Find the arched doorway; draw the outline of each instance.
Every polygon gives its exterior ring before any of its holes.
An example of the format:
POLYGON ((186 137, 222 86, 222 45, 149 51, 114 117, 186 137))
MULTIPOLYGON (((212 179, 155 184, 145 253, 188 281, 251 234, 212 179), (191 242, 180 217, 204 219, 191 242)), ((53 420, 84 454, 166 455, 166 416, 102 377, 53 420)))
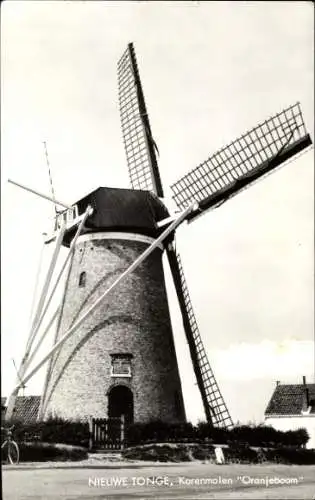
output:
POLYGON ((109 392, 108 397, 108 418, 119 417, 124 414, 126 424, 132 423, 134 418, 133 411, 133 393, 127 386, 117 385, 112 388, 109 392))

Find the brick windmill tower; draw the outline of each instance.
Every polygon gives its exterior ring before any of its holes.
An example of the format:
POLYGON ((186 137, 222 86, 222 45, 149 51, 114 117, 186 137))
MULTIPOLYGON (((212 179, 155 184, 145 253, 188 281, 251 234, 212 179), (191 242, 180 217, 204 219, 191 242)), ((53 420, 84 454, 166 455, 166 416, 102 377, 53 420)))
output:
MULTIPOLYGON (((194 371, 208 422, 216 426, 231 427, 232 420, 208 360, 197 325, 175 240, 176 225, 184 220, 192 222, 206 211, 215 208, 310 145, 311 140, 305 129, 299 104, 294 105, 259 125, 212 156, 172 186, 173 198, 181 215, 171 215, 163 202, 164 195, 156 157, 157 148, 153 138, 143 94, 133 45, 129 44, 118 64, 119 102, 124 143, 132 189, 99 188, 59 215, 57 222, 58 244, 70 247, 71 260, 58 319, 54 347, 44 361, 49 361, 45 385, 41 401, 40 416, 46 419, 50 414, 66 418, 117 417, 123 414, 128 421, 147 421, 154 419, 169 421, 185 421, 185 412, 173 338, 162 260, 162 253, 166 252, 177 294, 194 371), (141 263, 133 270, 133 264, 141 259, 141 263)), ((27 376, 20 372, 21 383, 25 383, 37 368, 27 376)))
MULTIPOLYGON (((51 360, 42 402, 43 415, 55 414, 66 418, 103 417, 116 417, 123 414, 130 420, 144 421, 160 418, 166 421, 185 421, 185 413, 170 320, 162 263, 163 246, 159 245, 137 270, 128 275, 72 337, 51 360)), ((123 189, 99 188, 77 203, 79 213, 83 213, 90 204, 93 211, 76 243, 66 287, 59 322, 56 341, 76 320, 148 247, 161 232, 156 226, 157 222, 168 217, 168 212, 156 196, 148 192, 123 189)), ((75 234, 65 234, 63 245, 68 245, 75 234)))

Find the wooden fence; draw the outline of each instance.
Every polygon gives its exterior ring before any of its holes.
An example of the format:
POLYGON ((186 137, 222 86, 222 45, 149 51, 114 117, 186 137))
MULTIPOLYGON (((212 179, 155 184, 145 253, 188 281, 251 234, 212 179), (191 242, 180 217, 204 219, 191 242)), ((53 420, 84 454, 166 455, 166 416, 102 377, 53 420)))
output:
POLYGON ((119 418, 90 418, 89 423, 90 436, 89 449, 92 450, 98 449, 96 450, 120 450, 124 448, 125 440, 125 427, 124 414, 119 418))

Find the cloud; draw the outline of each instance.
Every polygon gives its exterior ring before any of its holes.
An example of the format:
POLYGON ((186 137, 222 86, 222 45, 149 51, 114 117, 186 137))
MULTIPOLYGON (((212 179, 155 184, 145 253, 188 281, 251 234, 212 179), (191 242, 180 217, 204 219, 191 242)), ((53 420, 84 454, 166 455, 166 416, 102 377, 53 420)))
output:
POLYGON ((285 383, 286 381, 300 383, 302 375, 306 375, 309 379, 314 376, 314 342, 310 341, 299 341, 292 339, 288 339, 280 342, 265 340, 256 344, 247 343, 233 344, 228 349, 222 350, 215 350, 211 352, 211 361, 217 374, 223 379, 246 380, 262 378, 271 378, 278 379, 285 383))

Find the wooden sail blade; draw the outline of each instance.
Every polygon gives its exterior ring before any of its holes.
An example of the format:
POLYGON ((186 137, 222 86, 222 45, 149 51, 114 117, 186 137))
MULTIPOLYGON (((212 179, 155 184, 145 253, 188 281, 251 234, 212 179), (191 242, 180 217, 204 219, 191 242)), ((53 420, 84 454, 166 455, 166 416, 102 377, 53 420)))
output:
POLYGON ((311 137, 307 134, 299 103, 297 103, 260 124, 216 153, 182 178, 171 187, 174 201, 180 210, 193 200, 199 202, 199 209, 190 215, 191 220, 204 211, 217 206, 229 198, 235 195, 257 180, 300 152, 311 144, 311 137))
POLYGON ((163 193, 155 151, 157 148, 152 136, 151 130, 138 69, 134 48, 131 42, 118 63, 118 73, 119 103, 122 132, 131 185, 133 189, 148 190, 153 191, 158 197, 163 197, 163 193))
POLYGON ((189 348, 194 371, 205 411, 206 418, 208 423, 218 427, 229 428, 233 426, 232 420, 208 360, 207 356, 200 334, 194 313, 183 270, 180 257, 172 243, 167 246, 167 254, 178 298, 183 321, 184 328, 189 348))

